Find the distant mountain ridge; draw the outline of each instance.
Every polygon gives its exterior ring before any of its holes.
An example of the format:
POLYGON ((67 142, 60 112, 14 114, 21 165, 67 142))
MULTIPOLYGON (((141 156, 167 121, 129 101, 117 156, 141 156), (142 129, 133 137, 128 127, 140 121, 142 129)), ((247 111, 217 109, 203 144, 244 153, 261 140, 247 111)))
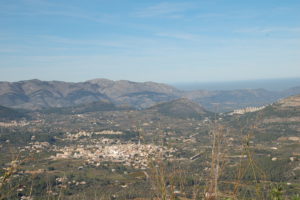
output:
POLYGON ((178 96, 173 96, 179 92, 173 87, 162 84, 154 83, 152 82, 138 83, 127 81, 112 81, 105 79, 97 79, 89 81, 77 83, 70 83, 59 81, 42 81, 34 79, 33 80, 14 82, 0 82, 0 105, 16 108, 33 109, 41 109, 55 107, 68 107, 86 103, 90 103, 98 101, 109 101, 117 105, 124 104, 133 105, 139 108, 147 107, 156 104, 157 102, 168 101, 178 96))
POLYGON ((69 107, 101 101, 109 102, 117 106, 121 105, 125 105, 139 109, 148 108, 162 102, 166 102, 182 98, 186 98, 200 104, 206 109, 211 111, 222 112, 230 111, 234 109, 250 106, 258 106, 268 104, 276 101, 280 99, 291 95, 300 94, 300 87, 290 88, 292 89, 277 92, 260 89, 251 90, 209 91, 202 90, 192 91, 182 91, 171 86, 164 84, 152 82, 135 82, 123 80, 118 81, 114 81, 106 79, 95 79, 84 82, 72 83, 74 82, 52 81, 43 81, 34 79, 32 80, 13 82, 0 82, 0 105, 13 108, 18 108, 34 110, 52 108, 69 107))

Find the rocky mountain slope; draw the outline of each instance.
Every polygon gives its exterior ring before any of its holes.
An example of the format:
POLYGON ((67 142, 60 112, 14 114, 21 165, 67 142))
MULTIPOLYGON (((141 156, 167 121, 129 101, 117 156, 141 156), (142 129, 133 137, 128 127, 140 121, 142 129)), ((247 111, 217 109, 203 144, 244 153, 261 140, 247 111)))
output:
POLYGON ((94 85, 98 88, 97 91, 109 97, 111 101, 117 104, 125 104, 139 108, 146 108, 161 102, 169 101, 180 97, 182 92, 175 88, 167 85, 158 83, 150 82, 143 82, 141 83, 122 80, 120 81, 113 81, 105 79, 95 79, 86 82, 94 85))
POLYGON ((56 107, 65 107, 94 102, 102 100, 110 101, 116 104, 125 104, 132 105, 138 108, 149 107, 159 102, 166 101, 176 98, 179 91, 167 85, 149 82, 143 83, 138 83, 127 81, 112 81, 104 79, 96 79, 90 81, 78 83, 70 83, 58 81, 47 81, 33 80, 16 82, 12 83, 8 82, 0 82, 0 105, 16 108, 33 109, 38 109, 56 107))
POLYGON ((71 106, 79 104, 92 102, 100 100, 109 99, 105 95, 98 92, 96 90, 91 84, 87 83, 70 83, 55 81, 50 81, 30 80, 28 81, 22 81, 13 83, 5 82, 0 82, 0 104, 3 105, 16 108, 33 109, 37 109, 53 107, 60 107, 71 106))

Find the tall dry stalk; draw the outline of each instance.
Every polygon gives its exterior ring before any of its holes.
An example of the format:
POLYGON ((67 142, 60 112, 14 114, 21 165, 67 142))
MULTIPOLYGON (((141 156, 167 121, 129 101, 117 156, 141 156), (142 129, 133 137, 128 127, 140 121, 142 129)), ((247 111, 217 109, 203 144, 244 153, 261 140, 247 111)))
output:
MULTIPOLYGON (((0 200, 9 198, 18 187, 18 185, 11 185, 11 182, 14 177, 14 175, 16 175, 21 165, 22 164, 29 161, 29 160, 33 160, 32 158, 28 156, 27 158, 21 159, 20 153, 11 153, 12 156, 11 161, 8 166, 7 168, 4 168, 4 172, 0 177, 0 200)), ((31 195, 31 190, 30 192, 30 197, 31 195)))
POLYGON ((213 136, 211 155, 211 168, 210 173, 209 182, 206 189, 204 199, 207 200, 214 200, 218 199, 219 193, 218 188, 221 166, 220 167, 221 161, 221 140, 223 137, 223 127, 215 124, 212 130, 212 138, 213 136))
POLYGON ((265 173, 258 165, 255 161, 254 159, 253 152, 253 148, 251 145, 251 138, 253 137, 254 133, 257 128, 257 124, 263 120, 262 116, 258 115, 250 125, 248 119, 247 121, 243 128, 240 129, 239 134, 241 135, 245 135, 242 142, 242 146, 241 157, 239 162, 239 166, 237 170, 236 180, 235 180, 233 184, 232 199, 238 200, 242 198, 239 196, 245 196, 245 193, 244 195, 240 194, 239 190, 243 188, 246 188, 250 186, 255 186, 255 193, 254 198, 263 200, 266 199, 264 193, 266 193, 265 188, 261 188, 263 187, 262 182, 264 179, 264 183, 267 179, 267 177, 265 173), (249 174, 249 169, 251 173, 251 174, 254 178, 254 179, 251 184, 247 183, 243 183, 243 180, 246 175, 247 171, 249 174), (250 126, 250 129, 245 128, 250 126))

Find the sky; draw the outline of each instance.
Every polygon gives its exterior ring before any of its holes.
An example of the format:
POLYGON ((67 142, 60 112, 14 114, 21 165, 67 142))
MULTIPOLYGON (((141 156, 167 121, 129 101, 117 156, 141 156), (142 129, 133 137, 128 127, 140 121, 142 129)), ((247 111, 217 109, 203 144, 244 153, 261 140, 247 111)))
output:
POLYGON ((114 80, 153 81, 166 83, 227 81, 300 77, 300 0, 294 0, 180 0, 161 1, 153 0, 42 0, 0 0, 0 81, 15 81, 33 79, 71 81, 75 82, 98 78, 105 78, 114 80))

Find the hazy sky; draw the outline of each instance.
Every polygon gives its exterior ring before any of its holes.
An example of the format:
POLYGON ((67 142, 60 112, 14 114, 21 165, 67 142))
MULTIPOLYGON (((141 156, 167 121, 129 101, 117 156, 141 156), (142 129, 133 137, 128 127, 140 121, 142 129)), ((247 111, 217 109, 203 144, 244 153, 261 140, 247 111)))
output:
POLYGON ((47 0, 0 0, 0 81, 12 81, 36 78, 46 80, 82 81, 95 78, 106 78, 116 80, 125 79, 135 81, 181 82, 215 81, 272 78, 300 77, 300 0, 209 0, 181 1, 173 0, 167 1, 145 0, 47 0))

